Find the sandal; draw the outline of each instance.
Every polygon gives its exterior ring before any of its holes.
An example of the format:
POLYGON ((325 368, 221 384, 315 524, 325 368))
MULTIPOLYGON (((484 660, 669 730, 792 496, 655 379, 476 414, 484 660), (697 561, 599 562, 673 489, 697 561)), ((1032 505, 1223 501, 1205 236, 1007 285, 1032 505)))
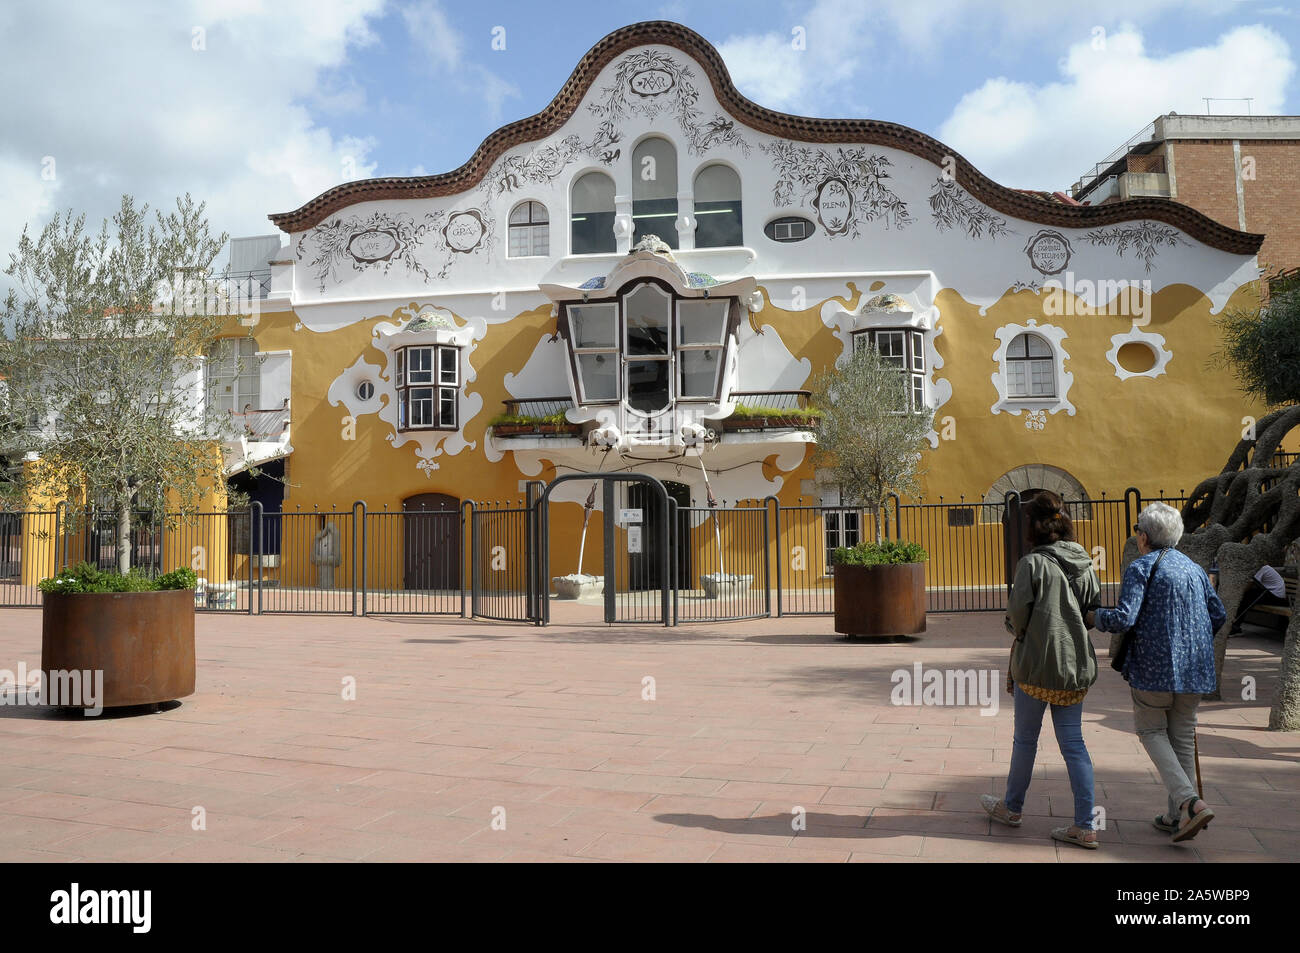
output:
POLYGON ((1192 839, 1215 817, 1213 810, 1204 804, 1200 798, 1195 798, 1188 801, 1184 807, 1188 814, 1172 837, 1172 842, 1179 842, 1192 839), (1201 811, 1192 811, 1196 804, 1203 804, 1201 811))
POLYGON ((1054 840, 1073 844, 1086 849, 1095 850, 1099 846, 1096 832, 1092 830, 1087 830, 1074 826, 1066 828, 1057 828, 1052 830, 1051 835, 1054 840))
POLYGON ((1179 828, 1179 823, 1177 819, 1170 819, 1169 816, 1163 814, 1156 817, 1153 821, 1153 825, 1156 829, 1169 834, 1173 834, 1177 832, 1179 828))
POLYGON ((1001 800, 991 795, 986 794, 979 797, 980 804, 992 819, 1012 827, 1018 827, 1022 825, 1022 814, 1010 812, 1005 803, 1001 800))

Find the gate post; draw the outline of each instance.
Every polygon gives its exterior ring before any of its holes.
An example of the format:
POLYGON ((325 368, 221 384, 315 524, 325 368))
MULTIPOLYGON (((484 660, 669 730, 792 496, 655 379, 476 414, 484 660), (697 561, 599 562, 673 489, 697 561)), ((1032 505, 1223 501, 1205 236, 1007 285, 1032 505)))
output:
POLYGON ((766 500, 764 500, 762 510, 763 545, 764 610, 766 615, 769 619, 772 615, 771 596, 771 563, 769 513, 766 500))
POLYGON ((250 506, 249 571, 250 584, 249 595, 249 615, 261 614, 262 604, 262 581, 261 562, 263 557, 262 550, 264 543, 264 521, 262 504, 258 501, 253 501, 250 506), (254 611, 254 599, 253 595, 254 577, 253 573, 255 565, 258 569, 256 580, 256 611, 254 611))
POLYGON ((1004 543, 1005 585, 1009 600, 1014 580, 1015 567, 1022 555, 1024 534, 1021 501, 1018 491, 1012 490, 1004 494, 1004 510, 1007 519, 1004 543))
MULTIPOLYGON (((668 500, 669 521, 668 538, 669 542, 668 549, 674 559, 680 542, 678 537, 680 522, 678 514, 678 502, 671 496, 668 500)), ((670 559, 670 564, 673 570, 671 582, 672 586, 671 602, 672 606, 672 623, 675 627, 678 622, 680 580, 676 579, 678 565, 670 559)))
MULTIPOLYGON (((776 579, 776 603, 777 607, 776 616, 781 617, 783 610, 782 578, 783 566, 785 559, 781 544, 781 505, 779 499, 774 495, 768 495, 763 500, 766 527, 767 514, 769 501, 775 507, 776 579)), ((769 591, 768 602, 768 611, 771 615, 771 602, 769 591)))
POLYGON ((544 485, 541 481, 529 480, 525 485, 525 501, 526 505, 525 522, 526 551, 525 556, 527 599, 527 619, 538 625, 542 624, 540 600, 544 599, 548 591, 539 574, 540 563, 537 550, 540 544, 539 519, 540 498, 544 485))
POLYGON ((475 517, 476 503, 472 500, 464 500, 460 509, 462 550, 458 557, 461 561, 462 576, 460 588, 461 618, 472 617, 477 607, 479 586, 478 564, 477 529, 478 521, 475 517), (466 610, 466 588, 464 582, 464 563, 465 557, 464 542, 466 538, 465 525, 468 513, 469 530, 470 594, 469 615, 466 610))
POLYGON ((366 585, 367 573, 366 504, 362 501, 355 501, 353 507, 353 539, 352 582, 353 616, 362 616, 366 615, 366 585), (360 548, 360 557, 358 560, 358 544, 360 548))
POLYGON ((1138 488, 1131 486, 1125 490, 1124 500, 1125 512, 1124 540, 1127 540, 1132 531, 1131 527, 1134 525, 1134 509, 1139 516, 1142 508, 1142 495, 1138 488))
POLYGON ((604 560, 603 571, 605 582, 603 589, 603 595, 605 614, 605 623, 610 624, 616 621, 616 584, 615 535, 616 513, 615 508, 614 483, 607 479, 602 481, 602 492, 604 547, 604 560))

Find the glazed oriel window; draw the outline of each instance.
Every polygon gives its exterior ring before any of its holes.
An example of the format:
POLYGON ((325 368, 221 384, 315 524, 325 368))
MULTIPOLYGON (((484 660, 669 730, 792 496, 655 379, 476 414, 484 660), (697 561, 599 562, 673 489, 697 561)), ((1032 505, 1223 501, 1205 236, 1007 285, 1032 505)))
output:
POLYGON ((455 430, 458 426, 459 347, 447 345, 419 347, 406 347, 397 352, 397 377, 399 429, 442 429, 455 430))
POLYGON ((570 305, 567 312, 576 364, 580 397, 582 403, 600 403, 617 401, 620 395, 618 337, 618 306, 614 303, 570 305))
POLYGON ((1007 396, 1014 398, 1029 398, 1052 397, 1056 395, 1055 362, 1051 347, 1042 336, 1030 333, 1021 333, 1015 337, 1007 348, 1005 364, 1007 396))
POLYGON ((914 412, 920 411, 925 405, 924 387, 925 375, 925 344, 923 332, 907 328, 895 329, 874 329, 854 332, 854 350, 869 347, 875 348, 885 362, 897 367, 903 379, 908 409, 914 412))
POLYGON ((724 346, 730 299, 685 299, 678 302, 677 340, 678 382, 678 397, 684 399, 712 399, 717 395, 724 352, 724 346))

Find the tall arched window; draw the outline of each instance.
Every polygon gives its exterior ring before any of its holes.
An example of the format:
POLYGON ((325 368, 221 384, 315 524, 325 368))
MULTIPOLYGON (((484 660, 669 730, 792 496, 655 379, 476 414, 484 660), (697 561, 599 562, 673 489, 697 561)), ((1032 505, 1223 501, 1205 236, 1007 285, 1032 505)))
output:
POLYGON ((536 201, 526 201, 518 204, 511 212, 509 218, 509 257, 549 256, 549 218, 545 206, 536 201))
POLYGON ((571 192, 571 254, 590 254, 616 252, 617 246, 613 230, 615 210, 615 188, 613 180, 606 174, 593 170, 580 176, 574 181, 571 192))
POLYGON ((694 212, 696 219, 695 246, 699 248, 743 246, 740 180, 736 172, 728 166, 714 164, 706 167, 696 174, 694 185, 694 212))
POLYGON ((677 160, 675 148, 667 139, 652 136, 638 144, 633 153, 633 198, 634 244, 651 234, 656 235, 673 249, 678 247, 676 220, 678 215, 677 192, 677 160))
POLYGON ((1006 396, 1012 398, 1027 398, 1052 397, 1056 395, 1054 359, 1050 344, 1039 335, 1026 332, 1018 335, 1012 340, 1006 351, 1006 396))

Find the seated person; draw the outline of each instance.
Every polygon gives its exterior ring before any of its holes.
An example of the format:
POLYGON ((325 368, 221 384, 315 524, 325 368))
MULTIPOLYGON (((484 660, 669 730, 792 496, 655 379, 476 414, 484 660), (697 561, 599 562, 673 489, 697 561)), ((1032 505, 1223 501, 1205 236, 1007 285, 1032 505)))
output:
POLYGON ((1289 606, 1285 583, 1281 575, 1272 567, 1267 565, 1260 568, 1242 597, 1237 614, 1229 631, 1230 635, 1241 633, 1241 622, 1248 611, 1257 606, 1289 606))

